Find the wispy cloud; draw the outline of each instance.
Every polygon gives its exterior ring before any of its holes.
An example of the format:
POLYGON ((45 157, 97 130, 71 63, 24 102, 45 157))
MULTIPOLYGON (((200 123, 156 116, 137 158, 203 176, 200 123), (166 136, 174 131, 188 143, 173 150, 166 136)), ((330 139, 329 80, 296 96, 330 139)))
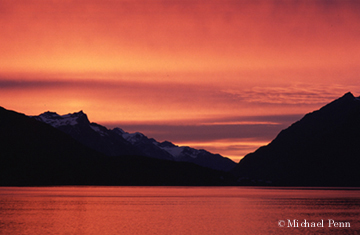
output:
POLYGON ((332 100, 337 98, 343 94, 350 91, 354 91, 359 92, 359 86, 348 86, 337 84, 322 85, 310 84, 298 84, 296 85, 287 86, 281 87, 264 87, 256 86, 249 89, 242 90, 240 91, 231 89, 223 91, 223 92, 233 96, 233 99, 240 100, 245 102, 261 104, 295 105, 302 104, 309 105, 320 104, 324 104, 332 100))
POLYGON ((164 124, 158 123, 145 123, 141 124, 119 123, 104 123, 108 128, 119 127, 128 132, 141 132, 145 134, 149 137, 154 138, 159 141, 163 141, 167 140, 179 145, 205 149, 213 153, 219 153, 236 161, 238 161, 247 154, 254 151, 260 146, 268 144, 271 140, 275 138, 278 133, 292 123, 300 119, 302 115, 279 115, 275 116, 232 117, 227 118, 210 120, 188 120, 187 125, 186 122, 181 124, 171 123, 164 124))
POLYGON ((276 115, 272 116, 260 116, 238 117, 234 117, 200 120, 196 119, 192 120, 191 119, 185 120, 182 123, 172 122, 163 123, 159 122, 150 122, 134 123, 122 122, 102 123, 110 128, 119 127, 128 132, 133 132, 140 131, 151 137, 153 137, 161 141, 167 140, 171 140, 175 142, 209 142, 233 139, 252 139, 252 142, 261 141, 268 141, 274 138, 278 132, 290 125, 292 123, 300 119, 304 115, 276 115))

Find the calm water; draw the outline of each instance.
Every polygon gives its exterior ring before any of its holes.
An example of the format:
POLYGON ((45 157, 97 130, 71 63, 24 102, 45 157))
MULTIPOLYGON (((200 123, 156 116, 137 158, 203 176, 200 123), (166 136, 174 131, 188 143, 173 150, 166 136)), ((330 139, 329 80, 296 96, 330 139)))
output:
POLYGON ((318 189, 243 187, 33 187, 15 188, 0 187, 0 234, 320 234, 360 234, 360 190, 318 189), (323 227, 301 227, 302 222, 307 226, 323 224, 323 227), (329 228, 329 218, 333 223, 329 228), (336 225, 344 227, 333 227, 336 225))

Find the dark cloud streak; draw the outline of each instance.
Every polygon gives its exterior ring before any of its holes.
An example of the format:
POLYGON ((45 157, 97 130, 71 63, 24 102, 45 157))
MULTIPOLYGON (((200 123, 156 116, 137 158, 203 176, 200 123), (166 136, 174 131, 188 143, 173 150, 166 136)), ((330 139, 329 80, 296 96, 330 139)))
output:
POLYGON ((46 89, 54 87, 67 86, 71 85, 70 84, 66 82, 60 81, 52 81, 54 80, 49 81, 37 80, 33 81, 23 80, 0 79, 0 89, 7 89, 5 90, 12 89, 46 89))
POLYGON ((142 132, 150 137, 154 138, 161 141, 168 140, 176 142, 181 142, 212 141, 230 139, 253 139, 259 141, 269 141, 275 137, 281 130, 286 128, 292 123, 300 119, 303 115, 274 115, 272 116, 259 116, 218 119, 211 120, 212 122, 227 121, 231 122, 235 121, 251 121, 255 123, 258 122, 277 122, 280 124, 218 124, 200 125, 195 122, 189 123, 188 125, 180 124, 140 124, 114 123, 103 123, 109 128, 119 127, 128 132, 135 132, 137 131, 142 132))

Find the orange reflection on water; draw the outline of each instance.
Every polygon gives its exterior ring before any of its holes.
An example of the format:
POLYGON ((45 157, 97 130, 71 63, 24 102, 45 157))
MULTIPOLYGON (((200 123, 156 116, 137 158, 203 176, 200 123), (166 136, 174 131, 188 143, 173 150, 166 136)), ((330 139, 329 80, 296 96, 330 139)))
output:
POLYGON ((315 221, 331 219, 338 221, 347 221, 351 224, 351 228, 337 228, 335 232, 348 233, 359 231, 360 227, 357 221, 360 215, 360 195, 358 190, 334 188, 319 189, 313 188, 221 187, 39 187, 7 188, 3 186, 0 190, 0 228, 2 233, 7 234, 152 234, 275 234, 331 233, 335 230, 328 228, 284 228, 278 227, 278 220, 293 219, 315 221))

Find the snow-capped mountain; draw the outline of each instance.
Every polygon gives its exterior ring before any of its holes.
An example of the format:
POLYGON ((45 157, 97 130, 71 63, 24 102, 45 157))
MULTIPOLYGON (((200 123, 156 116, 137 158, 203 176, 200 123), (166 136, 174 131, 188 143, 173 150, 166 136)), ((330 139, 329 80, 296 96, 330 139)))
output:
POLYGON ((70 135, 83 144, 109 156, 134 155, 138 155, 155 158, 176 161, 192 162, 198 165, 218 170, 229 171, 236 165, 233 161, 218 154, 213 154, 205 150, 199 150, 184 146, 178 146, 168 141, 158 142, 154 138, 149 138, 143 134, 138 132, 134 133, 129 133, 119 128, 110 129, 95 123, 90 123, 86 114, 82 111, 76 113, 68 114, 62 116, 54 112, 46 112, 34 117, 38 121, 44 122, 70 135))
POLYGON ((110 156, 139 154, 135 148, 127 141, 120 136, 110 131, 105 127, 102 126, 95 123, 90 123, 86 114, 81 111, 77 113, 68 114, 61 116, 56 113, 52 112, 46 112, 38 116, 32 117, 37 120, 44 122, 68 134, 86 146, 90 147, 100 152, 110 156))

